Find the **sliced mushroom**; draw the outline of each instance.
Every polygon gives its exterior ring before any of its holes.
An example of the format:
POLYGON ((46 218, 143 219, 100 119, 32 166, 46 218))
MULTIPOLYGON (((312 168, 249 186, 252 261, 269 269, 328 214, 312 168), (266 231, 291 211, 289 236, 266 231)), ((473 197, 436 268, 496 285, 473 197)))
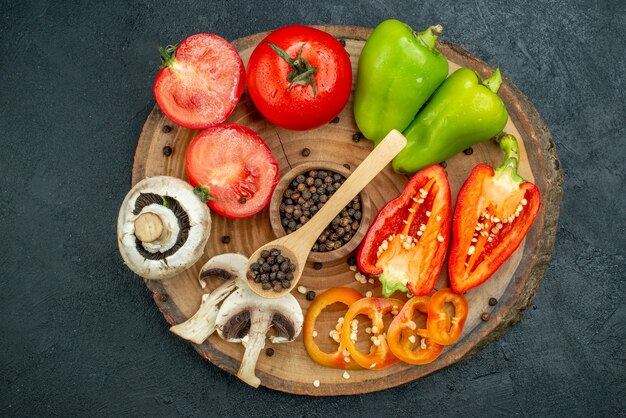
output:
POLYGON ((158 176, 145 179, 136 184, 126 196, 120 209, 117 227, 119 251, 128 267, 137 274, 148 279, 163 279, 172 277, 194 264, 202 255, 210 234, 211 224, 210 212, 206 204, 194 193, 194 189, 187 183, 175 177, 158 176))
POLYGON ((277 298, 271 299, 260 297, 246 286, 238 289, 225 300, 219 310, 217 322, 217 330, 220 337, 230 342, 241 342, 245 348, 245 352, 237 376, 246 383, 257 388, 262 381, 254 374, 259 354, 265 345, 266 334, 271 327, 275 327, 277 335, 269 337, 272 343, 283 343, 293 341, 299 334, 302 328, 303 318, 302 311, 296 299, 290 294, 277 298))
POLYGON ((210 293, 203 295, 200 307, 196 313, 186 321, 171 327, 170 331, 183 338, 198 344, 202 343, 215 331, 216 321, 218 314, 218 305, 225 298, 238 286, 245 285, 243 281, 245 276, 246 269, 248 258, 240 254, 228 253, 216 256, 212 258, 202 267, 198 278, 200 282, 206 285, 205 281, 208 277, 217 276, 228 281, 226 281, 210 293))

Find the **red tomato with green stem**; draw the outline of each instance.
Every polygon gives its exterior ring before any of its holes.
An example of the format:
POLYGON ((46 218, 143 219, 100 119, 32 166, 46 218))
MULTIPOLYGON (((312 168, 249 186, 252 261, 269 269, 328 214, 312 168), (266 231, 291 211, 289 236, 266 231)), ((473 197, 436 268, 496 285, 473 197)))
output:
POLYGON ((177 47, 172 45, 160 49, 163 66, 155 81, 153 90, 158 106, 167 117, 178 125, 192 129, 203 129, 223 122, 232 113, 242 94, 244 87, 244 65, 237 51, 229 42, 214 34, 200 33, 187 38, 177 47))
POLYGON ((218 214, 230 218, 239 219, 251 216, 261 211, 268 203, 279 179, 279 168, 271 151, 260 137, 249 128, 236 124, 224 124, 207 129, 196 136, 188 147, 186 157, 186 169, 189 180, 203 200, 208 200, 209 207, 218 214))
POLYGON ((290 24, 269 34, 254 50, 249 61, 247 71, 247 80, 250 97, 263 116, 276 125, 287 129, 298 130, 306 130, 318 127, 330 121, 339 114, 348 101, 352 86, 352 69, 349 56, 339 41, 328 33, 310 27, 290 24))

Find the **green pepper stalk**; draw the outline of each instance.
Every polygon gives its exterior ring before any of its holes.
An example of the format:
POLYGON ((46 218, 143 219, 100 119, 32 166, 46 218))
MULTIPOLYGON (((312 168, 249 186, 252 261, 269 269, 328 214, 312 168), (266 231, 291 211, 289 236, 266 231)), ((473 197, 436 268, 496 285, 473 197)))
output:
POLYGON ((460 68, 445 80, 429 101, 403 133, 408 141, 408 145, 393 159, 393 168, 399 173, 413 173, 432 164, 440 163, 463 150, 493 137, 502 131, 508 120, 508 114, 503 102, 496 94, 503 80, 498 68, 490 77, 482 81, 477 73, 467 68, 460 68))
POLYGON ((448 62, 435 46, 436 41, 442 30, 440 25, 431 26, 423 32, 415 32, 406 24, 397 20, 386 20, 376 27, 363 47, 359 61, 354 101, 354 113, 357 126, 364 136, 378 144, 392 129, 403 130, 409 125, 419 110, 448 75, 448 62))

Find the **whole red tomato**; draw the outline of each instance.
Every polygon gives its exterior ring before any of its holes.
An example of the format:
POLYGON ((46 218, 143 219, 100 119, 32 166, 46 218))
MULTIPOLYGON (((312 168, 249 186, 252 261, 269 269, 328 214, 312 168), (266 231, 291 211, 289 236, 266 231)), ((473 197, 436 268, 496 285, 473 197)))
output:
POLYGON ((269 34, 255 49, 250 58, 247 71, 247 80, 250 97, 261 113, 271 122, 281 127, 294 130, 305 130, 318 127, 330 121, 343 109, 349 98, 352 85, 352 70, 349 56, 339 41, 328 33, 310 27, 298 25, 289 25, 281 28, 269 34))

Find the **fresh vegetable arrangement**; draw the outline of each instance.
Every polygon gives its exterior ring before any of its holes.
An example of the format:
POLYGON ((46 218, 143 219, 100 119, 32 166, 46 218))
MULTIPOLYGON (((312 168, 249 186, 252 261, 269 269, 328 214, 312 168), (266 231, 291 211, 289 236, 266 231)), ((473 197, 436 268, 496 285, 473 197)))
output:
MULTIPOLYGON (((498 68, 485 80, 469 68, 460 68, 448 77, 448 62, 435 45, 442 28, 436 24, 419 33, 398 20, 387 20, 378 25, 364 45, 358 65, 353 113, 359 131, 351 136, 355 143, 363 136, 377 144, 393 129, 402 130, 409 143, 391 163, 396 172, 411 175, 401 194, 382 205, 350 263, 357 281, 372 289, 365 294, 347 287, 330 287, 318 295, 300 285, 298 289, 309 302, 301 302, 288 292, 296 265, 277 248, 250 261, 242 254, 227 253, 214 256, 200 269, 197 285, 203 290, 198 310, 185 321, 170 327, 173 333, 196 344, 203 344, 215 331, 224 341, 242 344, 245 349, 237 377, 253 387, 261 385, 254 369, 268 338, 273 344, 294 342, 302 329, 304 349, 317 365, 344 371, 344 380, 352 370, 381 370, 399 363, 422 365, 435 361, 447 347, 461 340, 470 309, 464 294, 488 280, 517 249, 532 226, 541 205, 539 188, 518 176, 519 148, 515 136, 500 135, 508 120, 508 111, 497 93, 503 80, 498 68), (476 164, 453 201, 447 172, 439 163, 481 142, 497 136, 505 161, 495 169, 486 164, 476 164), (348 309, 327 336, 317 331, 323 311, 336 303, 348 309), (251 280, 286 296, 263 298, 249 289, 251 280), (320 338, 329 338, 337 344, 336 351, 322 352, 320 338), (446 281, 436 288, 450 245, 446 281), (222 282, 209 293, 205 287, 217 277, 222 282), (370 343, 367 351, 360 350, 364 330, 370 343), (383 295, 373 298, 372 290, 383 295)), ((170 279, 196 263, 204 253, 211 231, 211 211, 234 222, 251 217, 267 222, 265 210, 279 180, 278 161, 262 137, 247 126, 226 122, 239 102, 246 83, 251 104, 271 125, 290 130, 312 130, 333 122, 349 101, 352 85, 352 66, 344 43, 323 31, 296 24, 273 31, 256 46, 245 69, 237 50, 223 38, 212 34, 195 34, 175 46, 160 49, 163 65, 154 83, 155 100, 166 118, 185 128, 201 130, 184 150, 187 181, 163 176, 142 180, 127 194, 118 217, 118 242, 124 262, 138 274, 150 280, 170 279)), ((338 174, 313 169, 295 178, 281 197, 279 220, 286 230, 293 233, 311 219, 346 179, 338 174)), ((316 244, 318 252, 335 250, 352 238, 364 214, 357 196, 316 244)), ((313 263, 314 270, 322 269, 322 263, 313 263)))

